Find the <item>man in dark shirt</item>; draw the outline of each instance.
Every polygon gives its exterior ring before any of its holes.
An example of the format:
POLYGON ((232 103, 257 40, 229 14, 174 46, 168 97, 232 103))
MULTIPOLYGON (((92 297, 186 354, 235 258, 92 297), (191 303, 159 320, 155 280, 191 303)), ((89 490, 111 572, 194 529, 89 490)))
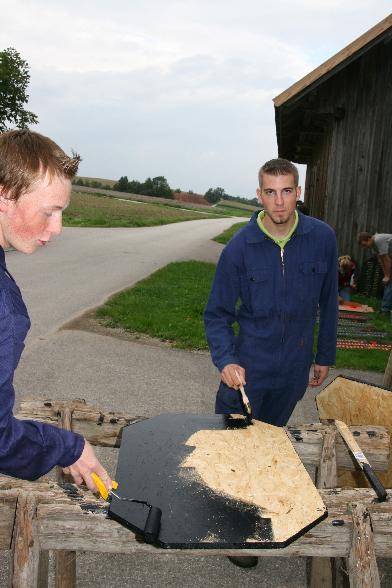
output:
MULTIPOLYGON (((217 413, 243 413, 238 390, 241 383, 246 385, 246 392, 251 404, 255 418, 277 426, 284 426, 308 386, 318 387, 328 375, 329 367, 335 363, 337 318, 337 250, 335 234, 328 224, 297 211, 296 203, 300 196, 297 168, 289 161, 282 159, 273 159, 260 168, 257 195, 263 210, 254 214, 247 225, 234 236, 222 252, 205 312, 206 333, 213 362, 219 370, 221 378, 215 406, 217 413), (313 353, 313 338, 318 308, 320 312, 320 320, 316 354, 313 353), (232 328, 235 322, 240 326, 237 335, 232 328), (309 379, 309 372, 313 362, 313 376, 309 379)), ((232 562, 245 567, 256 565, 257 557, 231 557, 232 562)))
POLYGON ((97 491, 91 475, 94 471, 102 478, 107 488, 111 487, 110 477, 97 459, 91 446, 81 435, 31 420, 18 420, 13 415, 14 397, 13 376, 24 347, 24 340, 30 326, 30 320, 19 288, 7 270, 5 262, 4 249, 10 246, 23 253, 32 253, 44 245, 62 230, 62 212, 69 203, 71 191, 71 180, 77 172, 80 156, 68 157, 61 148, 48 138, 27 130, 7 131, 0 135, 0 472, 20 478, 34 480, 48 472, 56 465, 63 467, 64 472, 70 474, 77 484, 86 483, 90 490, 97 491))

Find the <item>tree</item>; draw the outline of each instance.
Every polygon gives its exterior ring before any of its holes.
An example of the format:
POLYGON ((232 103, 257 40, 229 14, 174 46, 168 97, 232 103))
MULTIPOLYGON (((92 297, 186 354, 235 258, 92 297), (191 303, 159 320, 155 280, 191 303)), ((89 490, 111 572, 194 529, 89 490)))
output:
POLYGON ((173 198, 173 194, 171 189, 165 177, 161 176, 159 176, 152 178, 148 177, 142 185, 140 193, 145 195, 156 196, 166 198, 173 198))
POLYGON ((224 189, 220 187, 216 187, 215 189, 211 188, 206 192, 204 196, 209 203, 214 204, 218 202, 222 199, 223 199, 225 195, 225 191, 224 189))
POLYGON ((8 48, 0 52, 0 132, 7 130, 10 126, 20 128, 26 128, 30 125, 37 124, 38 118, 35 114, 29 111, 25 110, 24 105, 27 104, 29 97, 26 93, 30 78, 28 63, 22 59, 19 53, 13 48, 8 48))
POLYGON ((128 178, 127 176, 123 176, 114 184, 113 189, 113 190, 123 192, 127 192, 128 190, 129 183, 128 178))

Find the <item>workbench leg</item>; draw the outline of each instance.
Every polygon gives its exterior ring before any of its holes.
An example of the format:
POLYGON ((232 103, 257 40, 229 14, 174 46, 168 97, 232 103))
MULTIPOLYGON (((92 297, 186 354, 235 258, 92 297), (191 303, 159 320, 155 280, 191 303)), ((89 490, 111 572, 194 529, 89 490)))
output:
POLYGON ((40 550, 37 531, 36 510, 37 507, 35 497, 27 492, 20 492, 17 502, 16 512, 11 550, 12 550, 12 556, 9 581, 9 586, 13 588, 46 588, 48 584, 48 552, 40 550))
POLYGON ((55 563, 56 567, 55 576, 55 588, 76 588, 76 552, 60 550, 55 552, 55 563))
POLYGON ((351 507, 353 519, 353 534, 348 566, 350 583, 350 588, 380 588, 380 579, 375 554, 373 534, 371 519, 370 514, 365 505, 359 504, 353 504, 351 507))
MULTIPOLYGON (((55 588, 76 588, 76 552, 70 551, 59 550, 55 552, 55 588)), ((69 408, 65 408, 59 415, 59 425, 64 429, 70 431, 72 430, 72 413, 69 408)), ((72 482, 72 478, 65 475, 60 467, 57 467, 57 481, 59 484, 68 482, 72 482)))
MULTIPOLYGON (((320 463, 317 474, 317 479, 316 483, 317 487, 323 489, 336 487, 337 483, 336 441, 336 428, 330 427, 324 435, 320 463)), ((315 557, 310 559, 310 569, 308 579, 308 585, 312 588, 331 588, 336 585, 334 579, 337 562, 332 558, 315 557)))

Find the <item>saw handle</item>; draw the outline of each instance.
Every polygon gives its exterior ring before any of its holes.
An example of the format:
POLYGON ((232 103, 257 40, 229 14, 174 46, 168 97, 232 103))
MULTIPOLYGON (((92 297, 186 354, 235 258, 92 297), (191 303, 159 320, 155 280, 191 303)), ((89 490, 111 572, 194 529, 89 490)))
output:
POLYGON ((387 493, 385 488, 371 467, 368 463, 363 463, 362 468, 365 475, 372 487, 376 493, 380 501, 386 501, 387 497, 387 493))

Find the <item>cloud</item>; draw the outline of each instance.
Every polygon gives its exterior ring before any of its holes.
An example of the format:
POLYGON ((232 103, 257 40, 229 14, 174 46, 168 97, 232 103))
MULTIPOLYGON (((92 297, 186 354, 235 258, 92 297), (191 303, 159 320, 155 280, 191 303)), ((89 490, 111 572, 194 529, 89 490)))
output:
POLYGON ((149 175, 165 175, 171 185, 202 192, 211 186, 222 185, 229 193, 253 196, 257 169, 262 162, 276 155, 273 98, 390 12, 387 0, 348 0, 343 3, 336 0, 280 0, 267 4, 254 0, 165 0, 122 0, 82 2, 74 0, 2 0, 2 29, 0 33, 0 47, 14 46, 31 65, 30 109, 40 115, 38 130, 53 137, 65 148, 75 147, 84 155, 82 174, 118 179, 122 175, 143 179, 149 175))

